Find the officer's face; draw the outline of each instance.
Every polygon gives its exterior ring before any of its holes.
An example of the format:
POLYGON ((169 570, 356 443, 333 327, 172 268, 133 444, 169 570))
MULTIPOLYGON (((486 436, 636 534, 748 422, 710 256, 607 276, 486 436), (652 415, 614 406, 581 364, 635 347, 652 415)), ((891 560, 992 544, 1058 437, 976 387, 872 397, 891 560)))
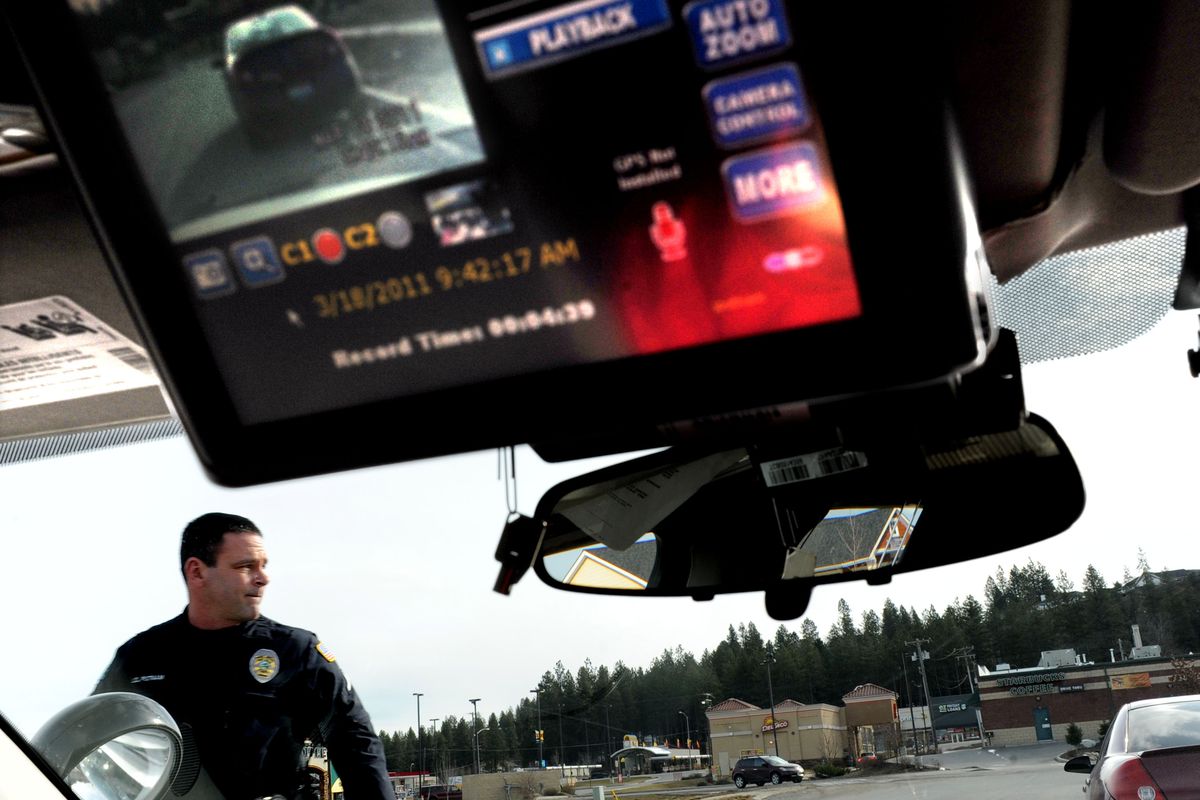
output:
POLYGON ((216 558, 216 566, 204 568, 203 594, 209 610, 213 616, 233 624, 257 618, 261 614, 260 609, 265 587, 269 581, 266 571, 267 555, 260 534, 241 532, 225 534, 216 558))

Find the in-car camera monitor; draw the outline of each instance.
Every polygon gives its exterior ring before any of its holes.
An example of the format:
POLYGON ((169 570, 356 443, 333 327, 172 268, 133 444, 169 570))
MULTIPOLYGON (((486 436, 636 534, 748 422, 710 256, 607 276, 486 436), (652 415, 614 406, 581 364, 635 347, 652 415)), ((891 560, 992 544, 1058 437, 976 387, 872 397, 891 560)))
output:
MULTIPOLYGON (((773 403, 873 388, 860 364, 898 341, 935 343, 894 372, 920 382, 979 361, 986 336, 965 275, 974 267, 970 219, 949 129, 932 102, 908 102, 909 119, 877 118, 869 151, 861 106, 878 100, 839 89, 838 60, 848 58, 820 29, 822 16, 781 0, 603 0, 440 3, 433 0, 326 0, 286 3, 239 0, 71 0, 62 15, 32 11, 14 24, 50 114, 188 426, 215 473, 235 482, 259 477, 223 471, 225 444, 261 433, 291 443, 317 419, 349 425, 389 419, 378 453, 262 467, 262 475, 420 456, 518 441, 569 438, 773 403), (37 29, 40 14, 74 30, 76 78, 47 75, 37 29), (889 229, 872 226, 886 208, 910 230, 914 204, 946 230, 938 250, 922 250, 922 231, 883 247, 889 229), (958 309, 936 325, 913 304, 946 276, 958 309), (872 164, 890 164, 894 174, 870 175, 872 164), (905 136, 934 142, 909 148, 905 136)), ((305 450, 353 449, 349 436, 305 450)))

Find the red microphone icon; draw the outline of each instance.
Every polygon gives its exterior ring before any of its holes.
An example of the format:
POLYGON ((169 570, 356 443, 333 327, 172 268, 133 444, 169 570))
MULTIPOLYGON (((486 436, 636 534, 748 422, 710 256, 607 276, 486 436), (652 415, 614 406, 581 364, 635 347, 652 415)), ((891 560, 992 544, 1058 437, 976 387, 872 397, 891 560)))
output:
POLYGON ((658 201, 652 207, 653 224, 649 227, 651 239, 655 246, 659 249, 662 262, 671 262, 687 258, 686 241, 687 233, 685 224, 675 217, 674 211, 667 202, 658 201))

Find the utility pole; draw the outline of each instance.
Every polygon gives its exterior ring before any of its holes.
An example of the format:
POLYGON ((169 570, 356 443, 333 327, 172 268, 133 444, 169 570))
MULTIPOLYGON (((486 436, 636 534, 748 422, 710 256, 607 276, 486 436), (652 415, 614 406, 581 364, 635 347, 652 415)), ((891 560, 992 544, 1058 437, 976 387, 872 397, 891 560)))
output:
MULTIPOLYGON (((928 639, 918 639, 905 643, 917 648, 913 658, 919 661, 919 664, 925 700, 925 704, 928 710, 930 734, 931 739, 936 740, 936 733, 932 724, 932 710, 925 666, 925 661, 928 657, 928 653, 921 646, 929 641, 928 639)), ((938 752, 936 741, 932 741, 932 748, 934 752, 938 752)))
POLYGON ((416 698, 417 707, 418 727, 420 758, 420 773, 418 777, 418 798, 420 795, 420 790, 423 786, 423 777, 425 770, 425 752, 423 734, 420 711, 420 699, 424 694, 419 692, 412 693, 416 698))
POLYGON ((591 760, 590 753, 590 740, 589 721, 585 715, 582 719, 583 723, 585 738, 585 752, 584 763, 590 764, 591 760))
POLYGON ((606 720, 605 759, 606 768, 608 765, 608 761, 613 751, 611 746, 612 740, 611 736, 610 715, 611 704, 606 704, 605 709, 606 720))
POLYGON ((915 708, 912 702, 911 684, 910 684, 905 661, 902 655, 902 671, 904 675, 905 686, 908 705, 910 712, 910 725, 913 737, 914 750, 920 751, 916 735, 915 714, 915 708))
MULTIPOLYGON (((978 691, 978 687, 977 683, 978 673, 975 663, 974 646, 964 646, 956 657, 964 662, 964 667, 966 671, 968 680, 968 686, 972 695, 977 695, 978 691)), ((985 739, 985 734, 978 708, 976 708, 976 723, 979 734, 980 742, 983 743, 985 739)))
POLYGON ((771 675, 771 664, 776 662, 772 643, 768 642, 765 649, 766 651, 764 659, 762 663, 766 665, 767 669, 768 684, 771 712, 772 728, 771 732, 774 744, 775 756, 779 757, 778 742, 778 737, 776 728, 775 707, 773 696, 773 687, 771 675))
POLYGON ((973 676, 974 648, 971 646, 964 646, 964 647, 956 649, 950 654, 955 660, 963 662, 963 667, 967 678, 969 693, 975 693, 977 690, 976 680, 973 676))
POLYGON ((482 698, 472 698, 467 701, 472 703, 473 709, 472 731, 474 743, 474 748, 475 774, 480 774, 480 763, 478 743, 478 734, 476 733, 477 725, 477 703, 482 698))
POLYGON ((563 736, 562 719, 562 705, 560 700, 558 706, 558 724, 560 736, 559 739, 559 754, 561 775, 565 778, 565 744, 563 736))
POLYGON ((544 762, 542 725, 542 721, 540 703, 540 694, 543 688, 540 684, 535 688, 530 690, 530 693, 535 693, 537 697, 538 741, 538 768, 544 768, 544 762))

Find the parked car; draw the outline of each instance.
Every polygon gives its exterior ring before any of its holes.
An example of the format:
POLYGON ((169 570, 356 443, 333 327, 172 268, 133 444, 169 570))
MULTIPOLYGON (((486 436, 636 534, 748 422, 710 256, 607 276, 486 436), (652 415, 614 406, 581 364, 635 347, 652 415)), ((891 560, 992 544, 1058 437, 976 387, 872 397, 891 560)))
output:
POLYGON ((360 74, 355 60, 340 36, 333 28, 320 24, 308 11, 290 4, 233 22, 225 31, 222 66, 230 97, 241 124, 252 143, 263 143, 273 135, 284 134, 298 125, 327 118, 350 106, 360 95, 360 74))
POLYGON ((1095 755, 1081 755, 1068 760, 1064 766, 1065 771, 1089 774, 1083 789, 1088 800, 1150 800, 1157 798, 1180 800, 1200 797, 1200 783, 1196 780, 1200 770, 1200 694, 1142 700, 1126 704, 1118 711, 1095 755))
POLYGON ((857 766, 861 767, 873 765, 879 763, 879 760, 876 753, 872 752, 862 752, 856 760, 857 766))
POLYGON ((739 789, 750 783, 762 785, 768 782, 778 785, 786 781, 799 782, 803 780, 803 767, 787 761, 777 756, 769 755, 765 756, 750 756, 737 760, 733 770, 733 783, 739 789))

